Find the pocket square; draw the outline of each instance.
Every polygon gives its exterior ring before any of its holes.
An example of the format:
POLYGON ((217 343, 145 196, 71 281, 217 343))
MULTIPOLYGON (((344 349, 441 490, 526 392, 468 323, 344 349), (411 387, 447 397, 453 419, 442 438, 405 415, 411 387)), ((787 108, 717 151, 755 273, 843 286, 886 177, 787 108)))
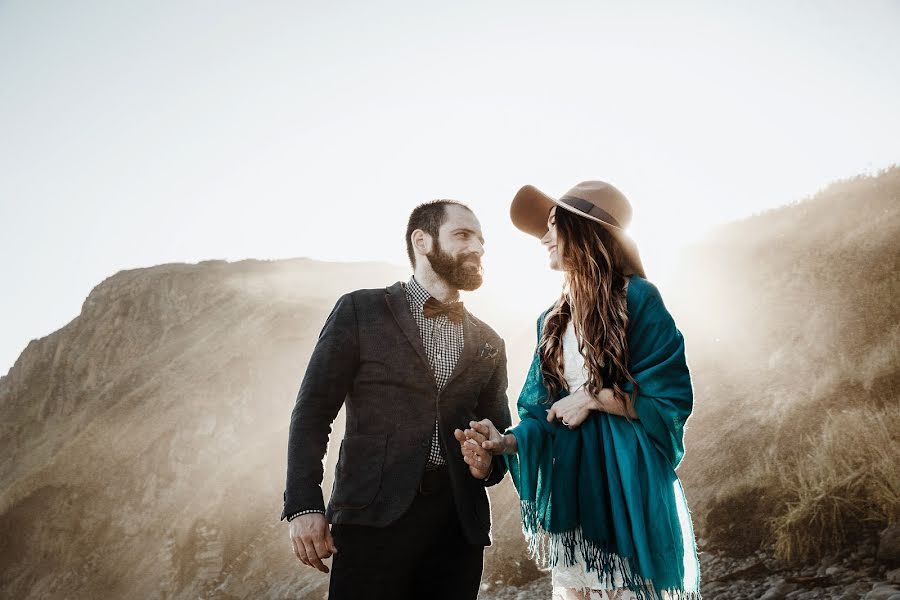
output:
POLYGON ((479 352, 478 356, 481 358, 488 358, 486 359, 494 358, 499 351, 488 343, 485 343, 479 352))

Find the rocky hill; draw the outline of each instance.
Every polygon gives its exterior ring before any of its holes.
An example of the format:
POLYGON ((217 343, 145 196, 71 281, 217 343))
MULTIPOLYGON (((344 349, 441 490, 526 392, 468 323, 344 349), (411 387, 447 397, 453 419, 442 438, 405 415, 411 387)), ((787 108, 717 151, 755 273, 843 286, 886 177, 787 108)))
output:
POLYGON ((220 588, 233 597, 299 597, 305 581, 291 556, 283 522, 278 522, 283 487, 287 423, 303 370, 325 317, 349 280, 360 286, 383 285, 407 274, 383 265, 351 265, 296 260, 273 262, 248 261, 166 265, 118 273, 98 285, 85 300, 80 316, 58 331, 29 345, 0 385, 0 422, 5 427, 0 442, 0 588, 6 598, 120 598, 207 597, 220 588), (240 583, 249 573, 256 583, 240 583))

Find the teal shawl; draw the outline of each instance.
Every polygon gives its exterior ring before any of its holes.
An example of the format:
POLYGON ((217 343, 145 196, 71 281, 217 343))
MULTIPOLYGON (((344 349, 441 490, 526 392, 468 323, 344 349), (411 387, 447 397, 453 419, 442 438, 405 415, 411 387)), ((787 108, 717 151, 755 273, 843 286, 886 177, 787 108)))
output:
MULTIPOLYGON (((547 423, 548 393, 540 369, 540 356, 537 349, 517 404, 520 423, 507 431, 517 437, 518 453, 505 456, 520 497, 523 528, 532 555, 544 569, 562 560, 568 565, 576 564, 576 548, 589 571, 597 571, 603 582, 611 583, 614 570, 625 580, 623 586, 633 591, 640 600, 699 600, 699 569, 692 525, 684 494, 675 470, 683 457, 683 427, 693 407, 692 384, 685 357, 684 342, 655 285, 633 274, 627 288, 629 371, 639 385, 635 405, 639 421, 596 410, 580 427, 571 430, 557 422, 547 423)), ((539 317, 537 327, 538 344, 548 310, 539 317)), ((630 395, 633 385, 626 381, 621 388, 630 395)), ((554 401, 568 394, 563 390, 554 401)))

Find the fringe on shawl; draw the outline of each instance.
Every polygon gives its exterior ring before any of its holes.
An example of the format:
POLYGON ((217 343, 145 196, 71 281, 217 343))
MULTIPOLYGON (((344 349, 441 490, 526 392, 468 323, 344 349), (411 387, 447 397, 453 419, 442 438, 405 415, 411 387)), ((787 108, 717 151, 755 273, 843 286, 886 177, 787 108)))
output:
POLYGON ((601 582, 612 587, 614 573, 618 572, 622 578, 624 586, 633 592, 638 600, 703 600, 699 590, 686 590, 674 587, 657 590, 651 580, 643 578, 632 569, 629 560, 614 553, 605 551, 589 539, 584 538, 580 528, 574 529, 559 533, 549 533, 541 527, 535 503, 521 500, 521 510, 524 534, 528 543, 528 552, 540 568, 549 569, 556 566, 562 549, 566 566, 574 565, 576 561, 576 549, 580 549, 586 568, 589 572, 596 571, 601 582))

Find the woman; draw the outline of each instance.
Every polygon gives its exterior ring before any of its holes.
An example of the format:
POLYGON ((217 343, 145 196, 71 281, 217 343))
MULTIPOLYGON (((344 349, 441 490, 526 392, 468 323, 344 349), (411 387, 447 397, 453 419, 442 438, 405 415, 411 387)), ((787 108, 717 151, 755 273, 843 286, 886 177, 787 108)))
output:
POLYGON ((540 239, 548 249, 551 268, 565 271, 564 291, 555 304, 537 319, 538 345, 517 406, 521 422, 501 435, 490 421, 472 422, 462 443, 465 460, 474 465, 482 448, 505 456, 520 497, 523 526, 531 553, 543 567, 552 567, 553 599, 699 599, 699 567, 690 515, 675 469, 683 457, 683 428, 692 409, 693 393, 682 337, 653 283, 647 282, 636 246, 624 232, 631 220, 631 207, 623 194, 606 182, 582 182, 557 201, 529 185, 522 188, 512 202, 511 217, 516 227, 540 239))

